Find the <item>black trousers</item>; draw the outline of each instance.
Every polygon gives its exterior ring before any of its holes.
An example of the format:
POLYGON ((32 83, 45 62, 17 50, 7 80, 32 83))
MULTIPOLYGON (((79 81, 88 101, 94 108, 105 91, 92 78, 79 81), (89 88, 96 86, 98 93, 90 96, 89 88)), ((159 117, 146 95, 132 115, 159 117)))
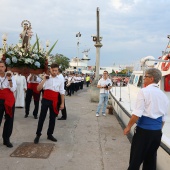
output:
POLYGON ((74 94, 75 88, 75 83, 72 83, 71 86, 71 93, 74 94))
MULTIPOLYGON (((13 129, 14 114, 15 108, 15 103, 13 107, 12 106, 13 116, 11 117, 7 114, 5 112, 5 120, 4 125, 3 132, 2 136, 4 141, 7 142, 9 142, 10 137, 12 133, 13 129)), ((0 116, 2 120, 5 111, 4 100, 0 100, 0 116)))
POLYGON ((79 82, 78 85, 78 90, 82 89, 81 88, 81 82, 79 82))
POLYGON ((72 84, 71 85, 67 87, 67 92, 69 96, 71 96, 71 92, 72 84))
POLYGON ((90 81, 86 81, 86 86, 89 87, 90 81))
POLYGON ((81 81, 80 85, 80 89, 84 89, 83 88, 84 81, 81 81))
POLYGON ((41 136, 41 134, 43 126, 47 113, 47 112, 49 108, 50 113, 49 120, 49 124, 48 128, 47 133, 48 136, 53 134, 55 126, 55 120, 57 115, 55 113, 53 109, 53 105, 51 104, 54 103, 50 100, 45 99, 43 98, 41 102, 41 109, 38 123, 37 132, 36 131, 37 136, 41 136))
MULTIPOLYGON (((33 94, 33 90, 29 89, 28 88, 26 92, 25 105, 25 114, 28 115, 29 115, 30 105, 33 94)), ((35 97, 39 100, 37 101, 34 100, 34 106, 35 106, 33 111, 33 115, 36 116, 38 115, 39 105, 40 93, 36 94, 37 96, 35 97)))
POLYGON ((146 130, 139 127, 136 127, 136 131, 134 134, 132 142, 131 149, 130 157, 129 166, 128 170, 139 170, 141 164, 143 163, 143 169, 141 170, 156 170, 156 166, 157 150, 160 145, 162 134, 161 130, 146 130))
POLYGON ((75 91, 77 92, 79 89, 79 84, 77 83, 75 83, 75 91))
POLYGON ((67 90, 67 85, 66 87, 67 82, 64 82, 64 89, 67 90))
MULTIPOLYGON (((64 100, 64 109, 61 110, 62 116, 62 118, 67 119, 67 112, 65 102, 64 100)), ((61 96, 59 92, 58 99, 58 110, 59 110, 61 103, 61 96)))

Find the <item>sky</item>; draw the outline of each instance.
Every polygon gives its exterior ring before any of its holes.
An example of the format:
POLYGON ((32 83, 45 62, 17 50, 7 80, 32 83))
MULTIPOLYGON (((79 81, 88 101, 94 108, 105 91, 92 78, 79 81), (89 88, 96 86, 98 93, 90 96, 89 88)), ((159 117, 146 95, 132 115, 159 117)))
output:
MULTIPOLYGON (((98 6, 100 10, 100 36, 104 38, 100 41, 103 45, 100 50, 100 66, 113 66, 114 64, 119 65, 133 65, 142 58, 150 55, 156 58, 160 57, 168 44, 168 40, 167 35, 170 35, 170 26, 169 22, 170 10, 169 11, 170 4, 170 0, 31 0, 27 1, 19 0, 0 0, 0 9, 1 13, 0 18, 0 36, 4 33, 8 33, 8 39, 7 41, 8 45, 13 44, 17 44, 19 40, 19 35, 22 31, 21 23, 23 20, 27 20, 31 22, 33 34, 34 34, 31 40, 32 45, 35 41, 36 33, 40 39, 41 44, 45 47, 46 40, 50 41, 51 47, 55 41, 58 40, 58 42, 52 53, 53 54, 59 53, 64 55, 69 58, 78 57, 83 57, 83 50, 91 49, 88 54, 90 59, 89 65, 95 65, 96 57, 96 50, 91 35, 97 35, 96 20, 96 10, 98 6), (79 31, 82 35, 79 39, 79 53, 78 55, 77 45, 78 39, 76 35, 79 31)), ((0 42, 0 47, 2 46, 2 42, 0 42)))

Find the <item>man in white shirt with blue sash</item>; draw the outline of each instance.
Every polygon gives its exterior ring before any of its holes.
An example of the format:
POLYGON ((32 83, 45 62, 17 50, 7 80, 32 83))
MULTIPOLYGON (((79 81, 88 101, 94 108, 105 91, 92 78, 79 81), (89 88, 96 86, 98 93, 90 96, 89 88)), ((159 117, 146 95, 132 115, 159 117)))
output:
POLYGON ((159 88, 157 84, 161 79, 162 76, 161 71, 155 68, 151 68, 145 71, 144 82, 145 88, 142 88, 139 92, 137 96, 137 99, 135 108, 132 114, 132 116, 127 126, 124 130, 124 134, 127 135, 130 131, 132 126, 137 122, 137 126, 133 137, 130 156, 129 166, 128 170, 139 170, 141 164, 143 163, 143 170, 156 170, 156 164, 157 150, 160 144, 162 135, 162 128, 164 124, 167 113, 168 113, 169 101, 167 97, 159 88))

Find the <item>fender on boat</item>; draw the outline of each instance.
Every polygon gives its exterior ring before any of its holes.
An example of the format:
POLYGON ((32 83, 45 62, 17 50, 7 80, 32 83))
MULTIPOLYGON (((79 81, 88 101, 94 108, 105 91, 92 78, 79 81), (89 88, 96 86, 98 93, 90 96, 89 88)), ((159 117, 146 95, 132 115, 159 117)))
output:
MULTIPOLYGON (((168 71, 170 66, 170 62, 168 63, 162 62, 161 69, 163 71, 168 71)), ((169 60, 170 58, 170 54, 169 54, 165 56, 164 60, 169 60)))

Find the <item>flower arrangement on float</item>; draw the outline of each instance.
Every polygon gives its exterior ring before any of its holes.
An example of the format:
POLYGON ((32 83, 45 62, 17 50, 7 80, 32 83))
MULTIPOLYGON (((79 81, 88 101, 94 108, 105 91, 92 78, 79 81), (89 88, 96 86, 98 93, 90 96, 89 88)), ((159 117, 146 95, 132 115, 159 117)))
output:
POLYGON ((7 68, 7 70, 9 70, 13 72, 17 72, 21 74, 26 76, 30 73, 36 74, 40 74, 44 72, 47 72, 48 68, 48 60, 47 55, 48 57, 55 46, 57 42, 58 41, 56 41, 48 52, 40 48, 39 41, 38 37, 36 35, 37 40, 36 41, 32 47, 30 45, 30 50, 26 50, 18 45, 18 44, 14 46, 15 45, 12 45, 8 47, 3 55, 3 59, 6 64, 7 68))
MULTIPOLYGON (((47 71, 48 69, 48 57, 57 43, 57 41, 55 42, 49 51, 42 49, 39 43, 39 39, 37 35, 36 36, 36 41, 33 46, 31 46, 30 41, 31 38, 33 34, 32 33, 31 28, 32 30, 31 24, 28 20, 24 20, 23 22, 22 20, 21 26, 23 27, 23 31, 20 35, 20 39, 21 43, 14 45, 10 45, 8 48, 6 43, 7 39, 7 35, 3 35, 3 48, 1 49, 2 53, 3 51, 2 60, 6 63, 7 69, 13 72, 17 72, 23 75, 27 75, 31 73, 36 74, 40 74, 47 71)), ((46 47, 49 47, 49 41, 48 44, 46 41, 46 47)))
POLYGON ((23 67, 27 67, 33 69, 44 69, 46 61, 46 55, 45 51, 39 51, 35 49, 36 50, 27 51, 25 54, 25 50, 17 45, 15 46, 9 46, 9 47, 5 53, 4 55, 5 59, 5 64, 6 62, 7 67, 12 67, 10 68, 16 67, 20 68, 23 67))

